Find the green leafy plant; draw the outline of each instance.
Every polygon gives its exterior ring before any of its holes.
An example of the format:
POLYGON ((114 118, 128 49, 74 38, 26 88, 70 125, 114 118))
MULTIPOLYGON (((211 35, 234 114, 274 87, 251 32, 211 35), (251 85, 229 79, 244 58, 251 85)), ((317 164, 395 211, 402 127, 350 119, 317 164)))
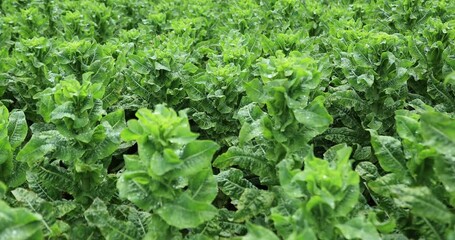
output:
POLYGON ((213 175, 210 163, 214 153, 218 150, 219 146, 215 142, 204 140, 196 140, 197 135, 190 130, 187 117, 183 111, 178 114, 173 110, 161 105, 156 105, 154 112, 146 109, 141 109, 136 113, 137 119, 128 120, 128 126, 122 133, 122 139, 126 141, 136 141, 138 148, 138 155, 125 155, 125 163, 126 171, 122 173, 117 183, 117 187, 121 198, 127 199, 143 210, 150 211, 157 215, 169 225, 162 230, 169 234, 173 232, 165 229, 171 226, 179 229, 188 228, 193 228, 215 217, 218 211, 211 203, 217 195, 217 185, 213 175))
POLYGON ((45 190, 52 192, 47 194, 53 195, 66 192, 81 200, 88 197, 92 197, 96 191, 105 198, 110 198, 113 193, 107 194, 102 189, 113 184, 112 179, 108 177, 106 168, 110 163, 112 155, 120 146, 120 132, 125 125, 123 111, 117 111, 106 115, 101 100, 104 94, 104 87, 99 83, 91 84, 90 79, 91 73, 84 74, 84 80, 82 84, 70 77, 62 81, 53 88, 47 89, 34 97, 40 99, 38 106, 38 112, 47 123, 35 124, 31 126, 33 135, 27 143, 18 153, 16 159, 21 162, 27 162, 31 168, 29 176, 46 185, 45 190), (42 167, 33 168, 38 165, 42 167))
POLYGON ((128 239, 271 239, 455 239, 454 219, 455 195, 455 1, 443 0, 338 0, 254 0, 232 1, 202 0, 104 0, 100 1, 84 0, 1 0, 0 9, 0 239, 128 239))
POLYGON ((25 179, 25 174, 26 164, 14 161, 15 154, 25 139, 28 131, 28 127, 26 121, 24 112, 20 111, 14 111, 10 113, 5 106, 0 106, 0 171, 0 181, 6 182, 8 187, 18 187, 25 179))

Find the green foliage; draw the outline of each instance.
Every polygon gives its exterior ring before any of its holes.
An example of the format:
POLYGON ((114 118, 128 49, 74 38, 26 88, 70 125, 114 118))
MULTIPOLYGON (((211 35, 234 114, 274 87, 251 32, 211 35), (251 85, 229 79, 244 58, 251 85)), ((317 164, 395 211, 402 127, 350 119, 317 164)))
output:
POLYGON ((260 0, 227 1, 211 0, 104 0, 100 1, 2 0, 0 8, 0 239, 351 239, 455 239, 455 1, 443 0, 338 0, 260 0))
POLYGON ((5 202, 0 201, 0 206, 2 210, 0 221, 0 237, 3 239, 29 239, 34 240, 43 239, 43 234, 41 230, 41 215, 31 213, 29 210, 22 208, 13 208, 9 207, 5 202))
POLYGON ((13 112, 9 113, 8 109, 4 106, 0 106, 0 177, 0 181, 6 182, 9 187, 15 187, 21 184, 25 181, 25 173, 26 165, 18 162, 14 161, 14 154, 26 138, 28 129, 24 112, 19 110, 14 110, 13 112))
POLYGON ((214 153, 218 150, 219 146, 215 142, 204 140, 196 140, 198 135, 190 131, 187 115, 183 111, 178 114, 173 110, 157 104, 153 113, 147 109, 139 109, 136 115, 138 119, 129 120, 126 129, 122 131, 122 139, 126 141, 136 141, 138 148, 138 155, 125 155, 125 163, 126 171, 122 173, 117 183, 120 197, 127 199, 140 208, 158 215, 168 224, 179 229, 193 228, 215 217, 217 210, 211 203, 217 195, 217 185, 211 169, 211 160, 214 153))
MULTIPOLYGON (((281 196, 276 207, 272 209, 272 218, 279 234, 286 238, 293 236, 304 236, 309 234, 320 239, 332 239, 341 237, 335 228, 341 229, 342 236, 349 239, 352 234, 363 234, 353 232, 357 229, 353 230, 349 229, 349 223, 345 223, 347 217, 354 219, 362 217, 364 213, 356 209, 360 203, 359 198, 360 196, 359 177, 357 173, 351 169, 351 165, 349 161, 352 149, 344 145, 336 145, 328 150, 325 155, 325 159, 319 159, 310 154, 304 158, 305 168, 303 171, 299 169, 293 169, 291 162, 287 161, 282 162, 279 166, 280 170, 281 196)), ((361 222, 372 236, 379 236, 374 226, 370 223, 363 220, 361 222)))

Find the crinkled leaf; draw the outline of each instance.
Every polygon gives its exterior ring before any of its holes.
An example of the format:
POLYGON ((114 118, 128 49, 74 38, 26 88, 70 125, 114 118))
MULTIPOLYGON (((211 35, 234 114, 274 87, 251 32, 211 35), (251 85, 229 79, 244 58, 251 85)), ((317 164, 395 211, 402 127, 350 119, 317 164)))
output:
POLYGON ((110 215, 106 205, 102 200, 96 198, 91 205, 84 213, 85 218, 89 224, 98 227, 101 231, 105 239, 117 240, 117 239, 121 240, 122 239, 131 240, 140 239, 141 235, 137 228, 130 222, 122 221, 116 219, 110 215))
POLYGON ((369 223, 371 222, 366 221, 364 217, 358 217, 351 219, 344 223, 335 225, 341 232, 346 239, 363 239, 380 240, 381 238, 373 224, 369 223))
POLYGON ((256 188, 251 182, 244 178, 242 171, 234 168, 231 168, 225 171, 221 171, 216 177, 219 187, 222 192, 228 196, 233 199, 238 200, 243 193, 247 188, 251 188, 256 189, 256 188))
POLYGON ((191 142, 185 146, 182 153, 180 157, 183 162, 174 170, 170 174, 173 176, 188 176, 196 173, 211 166, 211 161, 215 152, 219 149, 219 145, 212 141, 204 140, 198 140, 191 142))
POLYGON ((231 147, 228 151, 224 153, 215 159, 213 165, 221 169, 226 169, 233 166, 238 166, 243 169, 250 171, 256 175, 267 181, 267 179, 273 179, 275 178, 274 174, 275 170, 274 166, 268 163, 266 159, 262 156, 251 151, 247 149, 243 149, 238 147, 231 147))
POLYGON ((248 96, 253 102, 262 103, 264 99, 264 91, 263 86, 260 80, 259 79, 255 79, 251 81, 246 83, 245 84, 245 90, 248 96))
POLYGON ((145 171, 137 172, 132 171, 122 174, 117 181, 117 190, 118 188, 120 198, 127 199, 136 205, 140 208, 144 210, 149 211, 154 208, 156 204, 156 200, 153 196, 148 188, 145 184, 149 182, 148 175, 145 171))
POLYGON ((371 137, 371 143, 373 147, 375 154, 377 157, 382 168, 386 171, 395 173, 400 174, 407 174, 406 161, 404 154, 402 150, 400 141, 392 137, 388 136, 379 136, 375 131, 370 131, 371 137))
POLYGON ((175 228, 169 225, 161 218, 156 214, 153 214, 150 219, 148 226, 147 230, 146 228, 147 233, 144 238, 145 239, 155 240, 166 239, 171 239, 175 238, 177 239, 181 238, 181 233, 177 231, 176 230, 175 228))
POLYGON ((434 163, 434 168, 437 178, 441 181, 445 188, 451 195, 451 205, 455 204, 455 157, 447 156, 439 156, 435 158, 434 163))
POLYGON ((14 111, 10 113, 8 127, 8 132, 10 144, 13 149, 17 148, 25 139, 27 135, 28 129, 24 112, 22 111, 14 111))
POLYGON ((119 109, 115 111, 108 114, 104 117, 103 117, 101 121, 107 121, 114 131, 120 133, 120 131, 126 128, 125 115, 125 113, 123 109, 119 109))
POLYGON ((34 134, 27 144, 21 149, 17 155, 16 159, 19 161, 25 161, 30 164, 40 160, 47 154, 56 150, 59 145, 66 142, 64 138, 60 135, 58 131, 54 130, 51 130, 43 132, 39 132, 39 134, 34 134))
POLYGON ((397 132, 402 139, 406 139, 410 141, 417 141, 417 135, 420 130, 420 125, 418 121, 418 116, 417 114, 413 114, 409 112, 404 110, 399 110, 401 111, 396 111, 395 115, 396 125, 397 132))
POLYGON ((409 187, 400 185, 392 188, 392 192, 395 199, 394 199, 397 204, 398 205, 405 208, 410 208, 412 213, 418 216, 446 223, 453 221, 454 216, 449 210, 446 205, 436 198, 436 196, 432 194, 429 188, 425 187, 409 187))
POLYGON ((200 171, 197 175, 192 176, 189 180, 188 194, 195 200, 197 201, 210 202, 214 200, 218 192, 217 183, 213 174, 211 170, 200 171))
POLYGON ((241 239, 244 240, 255 240, 259 239, 264 240, 279 240, 279 239, 273 232, 266 228, 258 225, 255 225, 251 223, 247 223, 248 234, 241 239))
POLYGON ((367 181, 369 181, 377 179, 379 177, 380 177, 377 167, 372 163, 367 161, 362 161, 356 166, 355 170, 359 175, 361 178, 367 181))
POLYGON ((22 208, 11 208, 4 202, 0 201, 0 239, 30 240, 38 240, 43 239, 42 228, 42 219, 40 215, 31 213, 29 210, 22 208))
POLYGON ((91 148, 86 152, 85 157, 86 161, 94 161, 108 157, 117 150, 120 144, 118 137, 114 131, 111 126, 107 125, 106 127, 105 125, 106 136, 103 138, 95 141, 91 144, 91 148))
POLYGON ((11 161, 11 160, 13 156, 13 150, 11 146, 8 134, 9 130, 8 129, 9 124, 8 123, 8 118, 9 114, 8 109, 4 106, 0 106, 0 165, 4 163, 4 162, 11 161))
POLYGON ((274 199, 274 194, 271 192, 261 190, 252 188, 246 188, 238 200, 237 209, 238 209, 234 216, 235 221, 241 222, 249 219, 259 214, 268 212, 271 206, 274 199))
POLYGON ((410 180, 405 178, 401 175, 393 173, 389 174, 387 174, 376 179, 377 180, 371 181, 367 184, 374 192, 383 196, 390 196, 391 192, 395 186, 403 184, 410 184, 410 180))
POLYGON ((422 134, 426 145, 433 147, 442 154, 451 155, 455 155, 455 119, 451 118, 445 114, 436 112, 427 112, 421 115, 422 134))
POLYGON ((324 106, 324 99, 321 95, 312 101, 305 109, 298 110, 294 110, 295 117, 297 121, 312 129, 316 129, 322 133, 333 121, 332 117, 324 106))
POLYGON ((72 102, 69 101, 64 103, 63 104, 58 106, 52 111, 51 116, 51 120, 52 122, 66 118, 68 118, 74 120, 76 119, 75 110, 72 102))
POLYGON ((173 202, 167 203, 160 208, 156 211, 159 216, 165 220, 168 224, 176 227, 180 229, 197 227, 201 224, 214 218, 217 213, 217 209, 209 203, 205 202, 196 201, 186 194, 183 194, 173 202))
POLYGON ((239 142, 242 146, 245 142, 246 143, 259 136, 261 136, 262 132, 261 125, 261 121, 255 121, 251 123, 249 123, 247 122, 243 124, 240 130, 239 135, 239 142))

